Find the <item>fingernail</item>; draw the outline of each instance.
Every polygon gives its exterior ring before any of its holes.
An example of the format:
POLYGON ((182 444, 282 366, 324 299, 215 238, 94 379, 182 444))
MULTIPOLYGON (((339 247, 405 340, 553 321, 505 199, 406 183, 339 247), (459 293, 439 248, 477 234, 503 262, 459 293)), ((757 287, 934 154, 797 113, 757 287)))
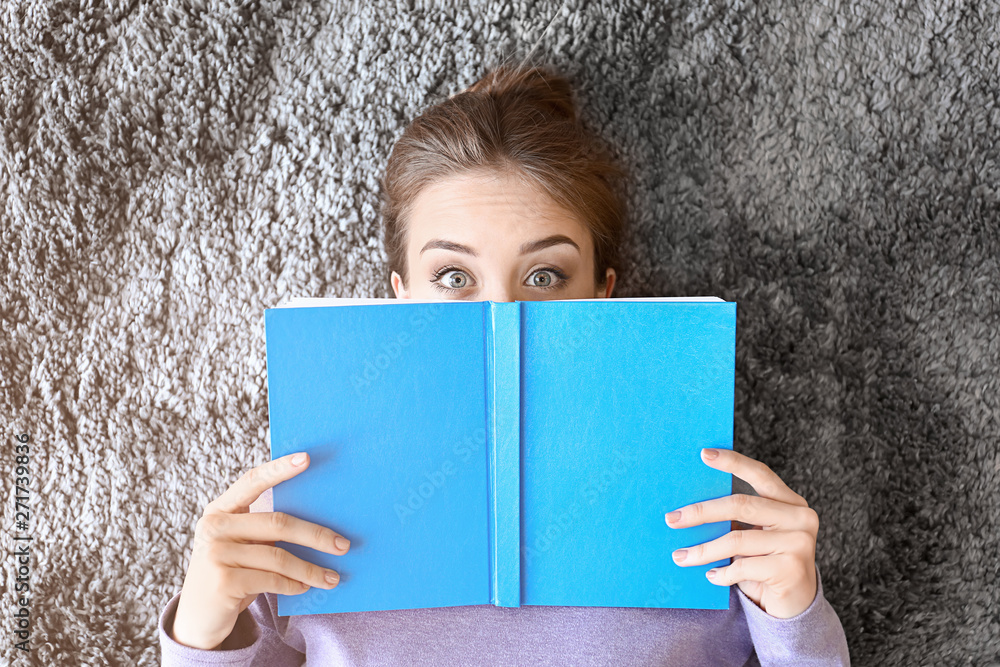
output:
POLYGON ((337 548, 343 550, 347 550, 350 545, 350 541, 343 537, 337 536, 335 539, 335 544, 337 548))
POLYGON ((673 523, 679 520, 681 516, 681 512, 679 511, 673 511, 668 514, 666 518, 668 523, 673 523))
POLYGON ((686 558, 687 554, 687 549, 678 549, 673 554, 673 559, 677 562, 681 562, 686 558))
POLYGON ((703 457, 707 460, 712 460, 718 458, 718 450, 714 449, 706 448, 702 450, 703 457))
POLYGON ((293 466, 301 466, 305 462, 307 457, 305 453, 299 453, 292 457, 291 462, 293 466))
POLYGON ((325 575, 325 579, 329 584, 334 585, 339 582, 339 574, 334 571, 328 570, 325 575))
POLYGON ((714 580, 716 577, 718 570, 716 569, 710 569, 706 574, 707 578, 710 580, 714 580))

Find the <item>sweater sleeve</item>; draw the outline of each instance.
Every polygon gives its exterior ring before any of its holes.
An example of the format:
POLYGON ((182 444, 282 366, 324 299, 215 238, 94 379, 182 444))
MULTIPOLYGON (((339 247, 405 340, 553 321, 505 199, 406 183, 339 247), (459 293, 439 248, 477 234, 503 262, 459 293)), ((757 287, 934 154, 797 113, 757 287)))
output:
POLYGON ((168 602, 160 617, 158 630, 161 649, 161 667, 182 667, 208 665, 220 665, 246 667, 296 667, 304 663, 305 656, 282 641, 264 593, 260 594, 239 617, 232 633, 222 646, 237 646, 242 648, 219 650, 207 650, 194 648, 178 643, 167 633, 167 628, 172 626, 180 596, 178 592, 168 602))
POLYGON ((845 634, 838 616, 824 596, 819 571, 817 566, 817 593, 811 605, 798 615, 787 619, 776 618, 766 613, 737 586, 736 591, 741 602, 757 657, 762 667, 775 667, 789 665, 840 666, 849 667, 850 661, 845 634))

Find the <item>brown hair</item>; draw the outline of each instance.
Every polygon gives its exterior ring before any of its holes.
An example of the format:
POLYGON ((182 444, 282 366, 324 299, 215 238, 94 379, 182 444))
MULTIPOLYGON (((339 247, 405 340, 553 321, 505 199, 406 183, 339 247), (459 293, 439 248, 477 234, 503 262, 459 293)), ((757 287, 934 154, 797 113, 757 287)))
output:
POLYGON ((570 83, 566 78, 544 67, 514 68, 502 64, 464 91, 430 107, 410 123, 392 149, 380 187, 385 249, 389 259, 389 272, 398 271, 405 286, 410 284, 406 259, 407 221, 418 194, 427 186, 452 175, 486 171, 511 176, 541 192, 582 221, 590 231, 595 247, 595 283, 605 286, 607 267, 618 269, 618 254, 624 231, 626 207, 617 183, 629 173, 606 152, 598 136, 584 128, 579 120, 570 83))

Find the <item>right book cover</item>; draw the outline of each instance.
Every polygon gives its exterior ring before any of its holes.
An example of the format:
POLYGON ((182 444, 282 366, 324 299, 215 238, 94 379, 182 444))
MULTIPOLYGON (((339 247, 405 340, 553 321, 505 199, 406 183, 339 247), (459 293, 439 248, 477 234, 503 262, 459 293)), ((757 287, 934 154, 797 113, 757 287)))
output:
POLYGON ((707 467, 699 457, 702 447, 733 449, 736 304, 717 300, 704 302, 600 300, 516 303, 520 308, 520 604, 543 605, 657 607, 727 609, 730 590, 708 582, 705 572, 728 561, 681 569, 670 558, 674 550, 714 540, 730 531, 729 521, 675 531, 666 526, 663 515, 688 503, 730 495, 733 476, 707 467))

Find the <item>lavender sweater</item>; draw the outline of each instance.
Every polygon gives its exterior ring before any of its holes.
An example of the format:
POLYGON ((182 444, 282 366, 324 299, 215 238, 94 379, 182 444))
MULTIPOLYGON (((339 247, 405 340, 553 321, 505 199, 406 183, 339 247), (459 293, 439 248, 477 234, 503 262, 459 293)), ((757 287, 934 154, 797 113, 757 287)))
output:
POLYGON ((172 625, 180 594, 171 597, 159 619, 162 666, 228 665, 280 667, 305 664, 346 666, 391 665, 702 665, 714 667, 754 665, 850 665, 846 638, 837 614, 825 598, 817 569, 818 594, 809 608, 792 619, 777 619, 765 613, 736 586, 731 586, 729 610, 699 610, 611 607, 527 606, 512 608, 483 605, 277 617, 277 596, 262 592, 240 616, 226 644, 244 648, 210 651, 191 648, 175 642, 165 630, 172 625))

